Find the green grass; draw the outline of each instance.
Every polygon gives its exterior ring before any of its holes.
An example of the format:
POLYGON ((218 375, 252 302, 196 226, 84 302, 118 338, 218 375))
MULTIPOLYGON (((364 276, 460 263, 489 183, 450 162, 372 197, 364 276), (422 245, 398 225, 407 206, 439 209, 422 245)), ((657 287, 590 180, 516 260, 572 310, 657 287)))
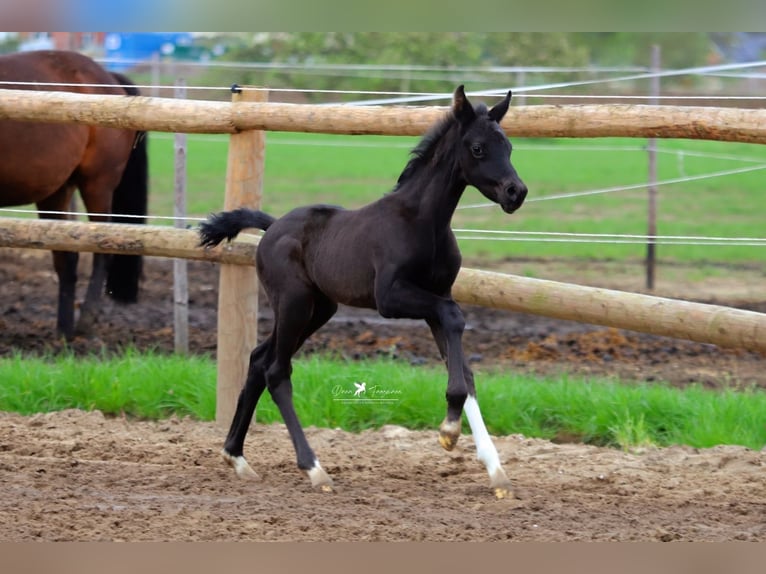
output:
MULTIPOLYGON (((452 223, 456 228, 593 233, 646 234, 647 204, 645 189, 546 201, 534 201, 545 196, 647 182, 646 140, 609 138, 587 140, 565 139, 515 139, 514 164, 530 189, 529 200, 518 213, 509 217, 496 207, 458 210, 452 223)), ((322 202, 358 207, 390 191, 418 138, 409 137, 335 136, 318 134, 268 133, 263 208, 279 216, 297 205, 322 202)), ((766 196, 763 192, 764 171, 753 172, 659 187, 658 234, 739 237, 764 237, 763 211, 766 206, 766 196)), ((658 175, 660 180, 691 176, 766 163, 766 145, 687 140, 659 140, 658 175)), ((227 136, 190 136, 188 142, 188 214, 198 217, 222 209, 226 170, 227 136)), ((571 257, 610 259, 634 259, 644 257, 645 246, 640 244, 461 240, 461 248, 468 258, 571 257)), ((152 191, 150 213, 172 215, 173 181, 173 139, 169 134, 153 134, 150 142, 152 191)), ((766 261, 763 247, 729 246, 673 246, 659 246, 659 257, 666 260, 691 261, 766 261)), ((475 189, 468 188, 461 206, 487 202, 475 189)))
POLYGON ((198 356, 181 357, 146 354, 128 350, 120 358, 92 357, 86 359, 64 354, 49 358, 36 358, 18 355, 12 358, 0 358, 0 410, 26 414, 74 408, 89 410, 97 409, 110 414, 124 413, 141 418, 163 418, 175 413, 192 415, 205 421, 215 417, 215 366, 210 359, 198 356))
MULTIPOLYGON (((540 201, 546 196, 647 183, 646 140, 623 138, 565 139, 514 139, 513 163, 531 191, 526 204, 515 215, 507 216, 496 206, 468 209, 468 205, 489 202, 472 187, 467 190, 452 222, 455 228, 537 232, 559 232, 642 235, 647 233, 647 194, 645 188, 572 198, 540 201)), ((418 137, 354 136, 271 132, 267 134, 266 160, 262 208, 278 216, 297 206, 312 203, 329 203, 355 208, 374 200, 392 189, 418 137)), ((763 238, 766 197, 762 189, 766 172, 757 171, 658 187, 658 233, 662 235, 763 238)), ((766 145, 690 140, 658 140, 658 179, 665 180, 766 164, 766 145)), ((460 238, 460 245, 466 260, 494 260, 528 258, 579 258, 639 261, 645 256, 646 245, 605 242, 486 240, 460 238)), ((190 217, 204 217, 223 208, 229 136, 219 135, 189 135, 187 146, 187 211, 190 217)), ((152 133, 150 137, 150 214, 166 216, 173 215, 174 161, 172 134, 152 133)), ((659 245, 658 258, 665 262, 719 262, 757 264, 766 263, 766 250, 761 246, 659 245)), ((155 220, 151 222, 170 225, 169 221, 155 220)))
MULTIPOLYGON (((491 434, 521 434, 555 440, 572 440, 627 449, 650 445, 684 444, 696 447, 708 447, 719 444, 737 444, 760 450, 766 443, 766 393, 759 389, 712 391, 695 386, 680 389, 660 384, 628 386, 615 381, 595 380, 563 376, 547 379, 491 371, 477 375, 477 392, 491 434)), ((164 356, 131 351, 118 358, 96 357, 84 359, 66 355, 52 360, 17 356, 0 359, 0 410, 27 414, 71 408, 98 409, 105 413, 154 419, 177 415, 212 421, 215 413, 215 362, 205 357, 164 356)), ((353 432, 393 423, 415 429, 436 429, 444 415, 445 372, 442 368, 416 367, 389 360, 350 362, 313 357, 296 361, 294 373, 295 405, 304 425, 340 427, 353 432), (367 382, 366 398, 392 400, 363 402, 353 396, 354 382, 367 382)), ((259 404, 257 418, 262 424, 282 420, 267 393, 259 404)))

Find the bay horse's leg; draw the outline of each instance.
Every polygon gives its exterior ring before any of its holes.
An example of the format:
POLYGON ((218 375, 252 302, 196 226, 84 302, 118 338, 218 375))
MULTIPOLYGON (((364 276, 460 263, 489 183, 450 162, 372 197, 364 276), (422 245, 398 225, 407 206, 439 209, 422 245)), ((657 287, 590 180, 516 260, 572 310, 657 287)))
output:
MULTIPOLYGON (((114 194, 119 185, 130 155, 134 140, 134 132, 104 128, 91 128, 87 146, 81 160, 72 178, 78 189, 91 222, 108 222, 111 218, 114 194)), ((106 278, 108 255, 93 253, 92 271, 83 303, 80 310, 80 317, 77 326, 77 331, 84 334, 90 333, 98 318, 100 303, 106 278)))
MULTIPOLYGON (((53 251, 52 255, 54 268, 58 278, 57 324, 56 329, 59 336, 63 336, 68 342, 74 338, 75 297, 76 293, 77 269, 79 255, 75 252, 53 251)), ((68 209, 74 190, 73 186, 67 184, 50 196, 38 202, 37 206, 39 211, 63 212, 68 209)), ((68 219, 66 215, 54 213, 40 214, 40 218, 53 220, 68 219)))
MULTIPOLYGON (((490 487, 494 489, 497 498, 506 498, 512 496, 512 484, 501 464, 497 450, 487 430, 477 402, 473 372, 465 361, 463 369, 468 392, 463 408, 471 430, 477 453, 477 459, 485 465, 490 478, 490 487)), ((444 334, 440 326, 434 322, 427 320, 442 357, 446 359, 446 342, 444 334)))
MULTIPOLYGON (((110 256, 106 254, 93 253, 92 260, 92 268, 84 299, 80 309, 80 314, 76 329, 77 334, 86 335, 91 333, 97 321, 102 293, 106 276, 107 261, 110 256)), ((110 221, 111 203, 111 185, 116 186, 112 177, 97 177, 79 182, 79 187, 85 210, 89 214, 89 221, 96 222, 106 222, 110 221)))
POLYGON ((92 270, 83 302, 80 309, 80 314, 76 329, 77 334, 84 335, 88 335, 92 333, 95 324, 98 317, 98 304, 101 299, 101 294, 106 275, 106 265, 109 255, 98 253, 93 253, 92 258, 92 270))

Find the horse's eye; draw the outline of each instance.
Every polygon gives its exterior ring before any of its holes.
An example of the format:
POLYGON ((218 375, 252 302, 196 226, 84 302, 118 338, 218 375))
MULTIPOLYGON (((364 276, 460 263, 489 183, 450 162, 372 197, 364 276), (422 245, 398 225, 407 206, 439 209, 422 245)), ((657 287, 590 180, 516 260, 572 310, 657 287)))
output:
POLYGON ((472 144, 471 149, 472 154, 476 159, 481 158, 484 154, 484 150, 482 145, 480 144, 472 144))

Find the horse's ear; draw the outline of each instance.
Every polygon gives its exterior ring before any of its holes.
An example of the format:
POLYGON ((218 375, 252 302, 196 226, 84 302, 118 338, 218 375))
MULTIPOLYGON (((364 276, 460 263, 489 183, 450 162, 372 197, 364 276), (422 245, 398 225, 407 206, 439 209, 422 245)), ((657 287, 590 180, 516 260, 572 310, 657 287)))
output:
POLYGON ((488 113, 490 118, 495 121, 499 124, 508 110, 512 95, 512 92, 509 90, 504 99, 499 103, 492 108, 488 113))
POLYGON ((460 85, 456 89, 453 95, 453 103, 452 108, 454 116, 463 124, 467 124, 475 118, 475 113, 472 105, 468 100, 464 90, 464 86, 460 85))

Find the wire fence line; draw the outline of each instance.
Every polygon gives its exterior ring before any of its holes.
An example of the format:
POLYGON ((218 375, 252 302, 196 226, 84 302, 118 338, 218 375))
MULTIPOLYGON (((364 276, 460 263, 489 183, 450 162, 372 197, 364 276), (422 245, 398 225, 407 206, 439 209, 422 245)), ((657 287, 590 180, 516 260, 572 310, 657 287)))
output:
MULTIPOLYGON (((567 199, 631 190, 642 189, 652 185, 656 187, 713 178, 739 174, 766 169, 766 164, 729 170, 715 172, 694 176, 687 176, 654 182, 653 183, 643 182, 642 183, 576 192, 565 193, 525 199, 527 203, 534 202, 567 199)), ((456 209, 471 209, 491 207, 496 204, 483 202, 483 203, 460 206, 456 209)))
MULTIPOLYGON (((342 90, 307 88, 255 88, 243 86, 238 89, 282 93, 375 96, 396 96, 385 100, 360 100, 355 102, 333 103, 333 105, 368 105, 401 104, 451 99, 452 94, 428 92, 377 91, 369 90, 342 90)), ((522 86, 511 88, 515 95, 521 94, 539 99, 584 100, 607 100, 646 101, 649 96, 624 94, 547 94, 534 92, 535 89, 546 89, 547 85, 527 87, 522 86)), ((173 85, 153 84, 114 84, 55 82, 41 82, 1 80, 0 88, 7 88, 11 86, 21 86, 41 88, 67 88, 78 87, 97 88, 130 87, 146 90, 164 90, 171 91, 175 89, 173 85)), ((766 95, 661 95, 652 97, 659 100, 680 101, 759 101, 766 100, 766 95)), ((231 92, 231 86, 210 86, 198 85, 187 87, 191 91, 210 91, 227 93, 231 92)), ((466 92, 470 96, 493 96, 502 95, 508 88, 501 90, 466 92)), ((582 85, 582 82, 556 84, 552 87, 568 87, 582 85)), ((601 83, 609 80, 595 80, 587 83, 601 83)))
POLYGON ((700 245, 705 246, 726 245, 749 246, 766 246, 766 238, 752 237, 683 236, 675 235, 658 235, 558 232, 531 231, 493 230, 454 228, 453 230, 459 239, 484 240, 561 242, 593 243, 645 244, 651 242, 660 245, 700 245))
MULTIPOLYGON (((490 74, 553 73, 570 73, 637 72, 621 76, 513 87, 514 93, 537 98, 546 98, 591 100, 613 99, 630 101, 645 100, 650 96, 615 94, 554 94, 537 92, 548 92, 553 89, 563 89, 657 78, 667 78, 688 75, 714 76, 719 77, 732 71, 766 67, 766 61, 725 64, 653 72, 647 68, 637 67, 592 68, 526 67, 453 68, 421 66, 364 66, 360 65, 316 66, 277 63, 171 62, 177 66, 221 67, 268 70, 312 70, 318 73, 329 70, 348 72, 361 69, 373 71, 400 70, 436 70, 451 74, 485 72, 490 74)), ((369 105, 402 104, 436 101, 450 98, 452 94, 426 92, 359 90, 342 90, 299 88, 263 88, 243 87, 243 89, 256 89, 279 93, 290 93, 373 96, 388 96, 381 99, 346 102, 345 105, 369 105)), ((720 101, 757 101, 766 99, 765 95, 713 95, 689 96, 681 95, 653 96, 660 100, 689 101, 715 100, 720 101)), ((89 84, 42 82, 22 82, 10 80, 2 80, 0 86, 19 85, 54 88, 61 87, 112 87, 112 84, 89 84)), ((232 86, 188 85, 186 89, 190 91, 208 91, 229 92, 232 86)), ((469 91, 468 96, 491 96, 504 95, 508 88, 500 89, 469 91)), ((135 84, 138 89, 158 91, 175 89, 172 84, 135 84)), ((157 65, 150 60, 102 60, 97 61, 114 63, 118 62, 148 65, 157 65)), ((742 77, 760 79, 766 76, 762 74, 749 74, 742 77)))
MULTIPOLYGON (((482 240, 560 242, 644 244, 648 242, 669 245, 728 245, 751 246, 766 246, 766 237, 736 237, 657 235, 594 233, 501 230, 474 229, 468 228, 454 228, 453 231, 459 239, 482 240)), ((93 215, 101 216, 105 215, 79 211, 66 211, 36 210, 16 208, 1 208, 0 212, 17 213, 29 215, 47 215, 85 217, 93 215)), ((192 216, 178 217, 174 216, 121 214, 120 217, 142 220, 163 220, 179 222, 202 222, 208 218, 192 216)))

